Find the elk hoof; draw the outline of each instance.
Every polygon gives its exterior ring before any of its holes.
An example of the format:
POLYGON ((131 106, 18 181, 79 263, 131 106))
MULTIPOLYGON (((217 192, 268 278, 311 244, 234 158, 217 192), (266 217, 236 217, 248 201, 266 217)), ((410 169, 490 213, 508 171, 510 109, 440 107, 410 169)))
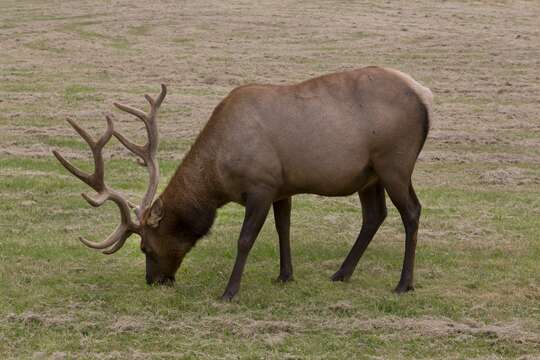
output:
POLYGON ((231 302, 234 298, 236 294, 236 293, 231 292, 227 291, 221 296, 221 301, 226 302, 231 302))
POLYGON ((285 283, 289 282, 294 281, 294 278, 292 274, 280 274, 275 280, 275 282, 280 283, 285 283))
POLYGON ((410 291, 414 291, 414 287, 412 285, 398 284, 394 290, 394 293, 398 294, 402 294, 410 291))
POLYGON ((351 275, 352 274, 347 274, 344 272, 340 270, 338 270, 335 274, 331 276, 331 280, 335 282, 338 281, 344 282, 348 281, 351 275))

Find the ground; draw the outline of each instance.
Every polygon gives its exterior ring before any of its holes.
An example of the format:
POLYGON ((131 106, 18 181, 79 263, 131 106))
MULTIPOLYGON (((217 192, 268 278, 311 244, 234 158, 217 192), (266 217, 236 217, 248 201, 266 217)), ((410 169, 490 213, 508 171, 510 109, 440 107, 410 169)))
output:
MULTIPOLYGON (((540 357, 540 25, 539 1, 267 1, 103 1, 0 0, 0 230, 0 352, 5 358, 200 359, 267 358, 271 359, 418 358, 531 358, 540 357), (78 194, 88 189, 64 170, 50 154, 54 148, 89 169, 88 150, 64 120, 69 116, 97 135, 105 128, 104 113, 113 112, 123 133, 142 141, 141 124, 113 109, 113 100, 144 107, 143 93, 158 94, 161 81, 171 89, 160 113, 162 188, 221 98, 237 85, 249 83, 292 83, 321 74, 370 65, 397 67, 431 88, 435 95, 433 127, 412 178, 423 206, 417 253, 416 291, 398 297, 390 291, 398 281, 404 246, 404 233, 398 214, 389 202, 390 214, 348 283, 333 283, 328 280, 345 257, 362 223, 358 199, 299 196, 293 200, 292 247, 296 281, 283 286, 272 281, 278 274, 277 240, 270 217, 250 256, 239 296, 232 304, 218 301, 232 267, 243 208, 230 205, 222 209, 210 236, 201 241, 182 266, 174 288, 147 287, 144 281, 144 260, 135 237, 115 256, 106 256, 80 245, 78 235, 100 241, 118 222, 117 210, 111 205, 100 211, 90 208, 78 194)), ((108 181, 137 200, 145 189, 145 173, 116 142, 107 149, 108 181)))

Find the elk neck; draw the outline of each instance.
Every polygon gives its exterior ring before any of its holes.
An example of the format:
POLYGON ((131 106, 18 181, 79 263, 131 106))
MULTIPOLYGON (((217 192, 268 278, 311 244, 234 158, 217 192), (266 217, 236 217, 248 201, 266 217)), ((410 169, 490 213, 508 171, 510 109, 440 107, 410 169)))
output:
POLYGON ((180 231, 187 234, 195 242, 208 233, 215 219, 217 208, 221 206, 219 187, 215 184, 214 155, 203 151, 197 151, 200 147, 200 141, 196 141, 179 166, 160 197, 163 202, 165 212, 163 220, 165 225, 171 231, 180 231))

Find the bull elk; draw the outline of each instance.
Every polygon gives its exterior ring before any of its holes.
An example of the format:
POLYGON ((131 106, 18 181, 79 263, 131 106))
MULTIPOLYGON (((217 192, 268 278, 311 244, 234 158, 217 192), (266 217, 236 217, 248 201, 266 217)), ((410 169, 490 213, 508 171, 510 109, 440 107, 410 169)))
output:
POLYGON ((107 115, 107 129, 99 139, 95 140, 72 120, 68 122, 88 144, 93 154, 95 170, 91 175, 79 170, 54 150, 54 155, 66 169, 97 192, 96 196, 82 194, 89 204, 98 207, 110 199, 119 207, 122 222, 105 241, 98 243, 79 238, 87 246, 111 254, 120 249, 130 235, 137 234, 142 238, 140 247, 146 258, 146 283, 171 284, 184 257, 211 228, 218 208, 230 202, 245 205, 245 215, 239 236, 236 261, 222 299, 230 300, 237 294, 248 255, 272 206, 279 240, 280 270, 278 280, 285 282, 293 279, 289 234, 292 195, 306 193, 328 196, 346 196, 358 192, 362 209, 363 223, 355 243, 339 269, 330 279, 334 281, 346 281, 351 277, 359 260, 386 216, 385 191, 400 213, 405 229, 405 255, 400 279, 394 291, 401 293, 413 289, 413 270, 421 206, 411 183, 412 172, 429 130, 432 99, 432 92, 402 72, 388 68, 368 67, 360 69, 321 76, 293 85, 247 85, 236 88, 215 108, 210 118, 161 195, 153 202, 159 179, 159 168, 156 158, 158 139, 156 117, 167 92, 164 84, 157 99, 145 96, 150 105, 149 113, 115 102, 116 107, 140 119, 145 125, 148 137, 146 145, 134 144, 114 129, 113 120, 107 115), (104 164, 102 149, 113 136, 137 157, 140 164, 147 167, 149 175, 149 187, 140 205, 136 207, 104 182, 104 164), (133 207, 136 219, 130 216, 133 207))

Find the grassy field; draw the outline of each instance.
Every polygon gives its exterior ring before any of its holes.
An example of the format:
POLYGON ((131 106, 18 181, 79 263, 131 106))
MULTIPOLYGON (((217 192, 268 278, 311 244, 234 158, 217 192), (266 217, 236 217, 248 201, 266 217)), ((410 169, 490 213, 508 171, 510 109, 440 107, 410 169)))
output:
MULTIPOLYGON (((112 359, 267 359, 540 358, 540 26, 539 1, 424 1, 368 2, 329 1, 195 2, 0 0, 0 320, 0 358, 112 359), (232 304, 218 301, 233 265, 243 209, 233 204, 222 208, 212 232, 187 256, 173 288, 147 287, 144 281, 144 260, 135 237, 119 253, 108 257, 85 248, 76 239, 80 234, 99 241, 117 225, 117 209, 109 204, 103 212, 90 208, 78 194, 88 190, 55 162, 50 150, 57 149, 89 170, 89 151, 64 120, 70 116, 96 135, 105 128, 104 113, 113 112, 112 100, 143 106, 143 93, 156 94, 162 81, 171 89, 160 116, 162 188, 218 101, 236 86, 245 83, 290 83, 325 73, 373 64, 397 67, 429 86, 435 94, 435 122, 413 177, 423 208, 417 253, 416 291, 397 297, 391 291, 399 279, 405 236, 397 211, 389 204, 389 216, 367 251, 350 283, 333 283, 328 280, 347 254, 362 224, 358 198, 296 197, 293 202, 292 247, 296 281, 283 286, 272 281, 278 274, 277 237, 269 218, 250 256, 239 296, 232 304)), ((107 149, 107 181, 138 200, 145 188, 145 174, 116 142, 107 149)), ((142 140, 140 124, 115 112, 126 135, 142 140)))

